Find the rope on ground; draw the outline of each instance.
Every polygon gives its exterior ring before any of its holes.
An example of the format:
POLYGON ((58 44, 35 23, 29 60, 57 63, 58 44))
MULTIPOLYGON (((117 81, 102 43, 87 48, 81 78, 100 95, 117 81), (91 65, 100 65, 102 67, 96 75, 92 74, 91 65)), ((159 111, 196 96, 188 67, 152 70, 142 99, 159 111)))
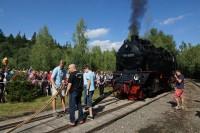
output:
POLYGON ((13 131, 27 123, 34 118, 41 112, 45 110, 43 109, 46 109, 49 104, 54 100, 59 93, 61 93, 61 92, 64 88, 65 87, 64 84, 62 84, 56 93, 56 94, 53 95, 42 108, 37 111, 32 115, 21 123, 20 123, 6 133, 10 133, 13 132, 13 131))
MULTIPOLYGON (((11 81, 7 81, 1 82, 0 83, 3 83, 14 82, 12 79, 11 81)), ((48 80, 33 80, 35 81, 43 82, 44 81, 50 81, 48 80)), ((18 82, 23 82, 30 81, 31 83, 32 80, 20 81, 18 79, 18 82)))

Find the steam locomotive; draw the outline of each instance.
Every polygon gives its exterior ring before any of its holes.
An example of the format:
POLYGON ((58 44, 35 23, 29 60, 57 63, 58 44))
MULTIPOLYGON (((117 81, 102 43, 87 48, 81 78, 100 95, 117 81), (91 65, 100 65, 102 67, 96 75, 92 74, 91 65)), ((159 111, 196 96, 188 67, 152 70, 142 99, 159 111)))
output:
POLYGON ((160 92, 165 91, 169 89, 169 85, 173 72, 176 67, 176 62, 175 57, 173 54, 162 48, 157 48, 153 45, 152 45, 150 41, 141 39, 135 35, 130 39, 125 40, 123 44, 118 51, 116 55, 116 71, 113 75, 113 88, 116 95, 128 98, 129 100, 133 100, 142 99, 146 97, 151 97, 160 92))

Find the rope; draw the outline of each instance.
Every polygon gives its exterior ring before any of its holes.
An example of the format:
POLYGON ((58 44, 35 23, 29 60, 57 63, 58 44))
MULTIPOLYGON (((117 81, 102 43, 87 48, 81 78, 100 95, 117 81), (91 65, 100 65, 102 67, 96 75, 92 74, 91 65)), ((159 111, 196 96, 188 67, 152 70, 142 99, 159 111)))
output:
POLYGON ((3 81, 5 82, 0 82, 1 83, 5 83, 10 82, 12 81, 3 81))
MULTIPOLYGON (((18 79, 18 82, 26 82, 27 81, 32 82, 33 80, 32 80, 20 81, 18 79)), ((12 81, 8 81, 0 82, 1 83, 13 82, 15 81, 10 80, 12 81)), ((48 80, 35 80, 33 81, 41 81, 39 82, 46 81, 50 81, 48 80)))
POLYGON ((56 94, 53 95, 42 108, 37 111, 32 115, 21 123, 20 123, 6 133, 10 133, 13 132, 13 131, 27 123, 34 118, 41 112, 45 109, 46 109, 46 108, 56 97, 59 93, 62 93, 60 92, 64 89, 64 85, 62 84, 56 93, 56 94))

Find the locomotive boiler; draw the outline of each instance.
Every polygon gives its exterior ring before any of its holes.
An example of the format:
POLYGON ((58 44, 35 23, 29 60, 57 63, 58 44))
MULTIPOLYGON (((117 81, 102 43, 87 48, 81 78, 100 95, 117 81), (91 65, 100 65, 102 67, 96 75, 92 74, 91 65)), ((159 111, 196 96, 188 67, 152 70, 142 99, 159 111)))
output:
POLYGON ((135 99, 142 99, 146 97, 150 97, 160 92, 165 91, 169 89, 169 84, 172 74, 176 67, 175 55, 174 57, 173 54, 162 48, 156 48, 150 41, 142 39, 135 35, 133 35, 130 40, 125 40, 123 44, 118 51, 116 55, 116 71, 113 75, 113 87, 115 94, 128 98, 130 100, 135 99))

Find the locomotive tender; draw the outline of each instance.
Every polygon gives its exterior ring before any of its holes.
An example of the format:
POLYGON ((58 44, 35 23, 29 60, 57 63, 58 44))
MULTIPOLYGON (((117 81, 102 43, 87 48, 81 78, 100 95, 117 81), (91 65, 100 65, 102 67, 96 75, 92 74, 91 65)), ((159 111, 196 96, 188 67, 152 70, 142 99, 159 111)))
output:
POLYGON ((150 41, 141 39, 136 35, 132 35, 130 40, 125 40, 123 44, 118 51, 116 55, 116 71, 113 75, 113 88, 117 95, 123 96, 129 99, 129 100, 133 100, 142 99, 146 97, 150 97, 159 92, 165 91, 169 89, 169 84, 172 74, 176 67, 176 63, 175 58, 171 53, 166 50, 162 48, 157 48, 150 43, 150 41))

